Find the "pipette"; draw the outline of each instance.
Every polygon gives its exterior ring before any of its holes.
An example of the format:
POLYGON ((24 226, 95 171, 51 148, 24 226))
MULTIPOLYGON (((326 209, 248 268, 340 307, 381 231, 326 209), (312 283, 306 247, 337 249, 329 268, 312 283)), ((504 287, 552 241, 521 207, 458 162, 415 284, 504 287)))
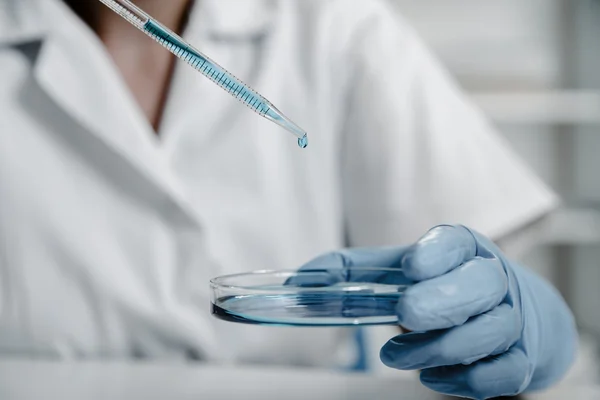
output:
POLYGON ((141 9, 133 4, 128 0, 99 0, 104 4, 137 28, 152 38, 172 53, 208 78, 213 82, 261 116, 281 126, 298 138, 298 145, 304 149, 308 144, 307 133, 288 118, 269 101, 208 57, 186 42, 179 36, 161 24, 141 9))

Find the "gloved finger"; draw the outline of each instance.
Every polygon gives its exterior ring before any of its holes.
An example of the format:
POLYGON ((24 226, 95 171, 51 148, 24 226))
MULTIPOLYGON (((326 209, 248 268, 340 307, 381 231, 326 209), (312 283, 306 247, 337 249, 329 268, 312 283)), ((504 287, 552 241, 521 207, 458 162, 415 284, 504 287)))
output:
MULTIPOLYGON (((396 289, 400 292, 404 290, 402 285, 413 283, 405 278, 398 266, 406 248, 392 247, 385 248, 368 248, 346 249, 323 255, 313 260, 301 267, 297 274, 287 280, 284 284, 307 288, 318 288, 348 283, 372 283, 396 285, 401 285, 396 289)), ((347 318, 395 316, 396 301, 398 297, 391 294, 387 296, 375 296, 370 286, 361 288, 354 285, 349 292, 341 291, 337 292, 312 290, 299 293, 296 299, 299 307, 306 307, 314 312, 319 308, 323 298, 327 298, 327 312, 342 315, 347 318)))
POLYGON ((351 248, 343 249, 322 255, 314 259, 303 265, 300 269, 320 269, 362 267, 393 268, 399 267, 402 258, 406 251, 406 247, 380 247, 376 248, 351 248))
POLYGON ((288 280, 285 285, 312 286, 327 286, 342 282, 364 282, 398 284, 408 284, 413 282, 406 278, 399 268, 401 259, 407 248, 399 247, 383 247, 381 248, 365 248, 345 249, 322 255, 303 265, 300 269, 303 273, 288 280), (380 269, 393 269, 396 271, 384 271, 380 269))
POLYGON ((499 305, 505 297, 508 289, 508 279, 500 261, 496 259, 486 259, 477 257, 444 275, 420 282, 408 287, 398 302, 397 309, 399 324, 412 331, 426 331, 444 329, 463 324, 471 317, 488 311, 499 305))
POLYGON ((466 228, 462 226, 455 226, 443 225, 433 228, 428 232, 411 247, 404 256, 401 265, 406 276, 416 281, 421 281, 445 274, 477 255, 477 243, 472 233, 466 228))
POLYGON ((402 370, 408 370, 423 369, 456 364, 469 364, 489 356, 504 353, 519 339, 521 332, 521 323, 519 315, 507 304, 503 304, 486 313, 473 318, 463 325, 446 330, 421 333, 412 333, 399 335, 387 342, 380 351, 380 360, 389 367, 402 370))
POLYGON ((449 395, 479 399, 484 399, 503 396, 511 396, 522 392, 528 385, 532 377, 532 367, 526 355, 521 349, 514 347, 505 353, 487 358, 470 365, 457 365, 446 367, 440 367, 422 370, 420 377, 421 381, 426 387, 438 392, 449 395))
POLYGON ((347 271, 344 267, 339 269, 305 269, 300 271, 300 273, 296 273, 285 281, 284 286, 292 286, 309 288, 314 288, 330 286, 347 281, 347 271))

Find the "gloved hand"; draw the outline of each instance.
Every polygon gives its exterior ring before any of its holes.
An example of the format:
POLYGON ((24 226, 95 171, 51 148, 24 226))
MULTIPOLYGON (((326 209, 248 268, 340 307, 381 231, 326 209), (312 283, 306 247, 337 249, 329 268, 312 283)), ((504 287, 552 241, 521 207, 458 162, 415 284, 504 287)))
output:
POLYGON ((462 226, 439 226, 430 231, 412 246, 393 249, 348 249, 322 256, 308 263, 304 268, 331 268, 337 266, 349 269, 362 266, 393 267, 401 268, 405 276, 416 283, 406 290, 396 307, 400 325, 412 332, 395 336, 382 347, 380 354, 381 361, 389 367, 404 370, 421 370, 421 381, 427 387, 445 394, 480 399, 518 394, 524 391, 545 388, 558 380, 566 371, 574 358, 577 333, 571 313, 555 289, 532 273, 507 259, 496 245, 481 235, 462 226))

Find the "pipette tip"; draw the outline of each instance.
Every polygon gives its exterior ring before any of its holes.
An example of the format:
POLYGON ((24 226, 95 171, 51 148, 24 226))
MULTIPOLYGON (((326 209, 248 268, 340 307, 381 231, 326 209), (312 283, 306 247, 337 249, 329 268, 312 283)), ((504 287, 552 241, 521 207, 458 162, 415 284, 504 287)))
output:
POLYGON ((301 138, 298 138, 298 143, 299 147, 304 148, 306 148, 308 145, 308 141, 307 134, 303 134, 305 135, 301 138))

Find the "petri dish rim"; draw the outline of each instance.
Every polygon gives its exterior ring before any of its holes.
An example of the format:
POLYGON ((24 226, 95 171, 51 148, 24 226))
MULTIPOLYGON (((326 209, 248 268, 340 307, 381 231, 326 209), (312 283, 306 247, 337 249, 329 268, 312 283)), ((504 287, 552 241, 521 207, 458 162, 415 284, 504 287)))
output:
POLYGON ((396 310, 397 301, 411 284, 403 282, 402 268, 367 267, 323 268, 270 270, 266 269, 219 276, 210 280, 211 296, 211 314, 216 318, 230 322, 259 325, 276 326, 327 327, 343 327, 365 325, 396 325, 398 321, 396 310), (330 284, 326 274, 324 285, 312 286, 296 286, 293 281, 288 285, 289 280, 295 277, 306 277, 299 282, 310 284, 311 274, 332 273, 330 284), (358 272, 356 276, 345 274, 351 271, 358 272), (398 274, 399 282, 394 278, 394 274, 398 274), (378 277, 393 278, 389 280, 378 277))
MULTIPOLYGON (((288 278, 304 274, 330 271, 349 271, 364 272, 399 273, 403 270, 399 268, 365 267, 353 267, 351 268, 331 268, 299 269, 271 270, 271 269, 257 270, 239 273, 223 275, 210 279, 210 287, 214 290, 222 289, 264 293, 269 291, 280 292, 286 288, 285 285, 268 287, 252 285, 227 284, 223 281, 247 277, 266 276, 270 275, 274 277, 277 276, 288 278)), ((289 289, 296 292, 325 291, 351 291, 362 290, 370 287, 376 283, 365 282, 356 282, 356 284, 342 288, 333 286, 305 287, 290 286, 289 289)), ((394 286, 408 286, 405 284, 388 284, 383 285, 394 286)))

